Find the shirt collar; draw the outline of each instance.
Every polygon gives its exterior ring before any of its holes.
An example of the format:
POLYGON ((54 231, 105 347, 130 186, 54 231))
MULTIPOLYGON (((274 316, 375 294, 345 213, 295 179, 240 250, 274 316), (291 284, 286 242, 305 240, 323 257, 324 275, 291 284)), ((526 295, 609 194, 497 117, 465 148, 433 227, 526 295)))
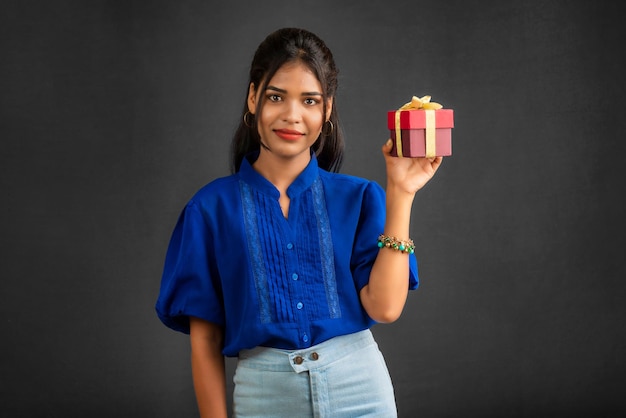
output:
MULTIPOLYGON (((280 193, 276 187, 268 180, 256 171, 252 166, 258 157, 258 151, 247 154, 242 161, 239 171, 240 178, 254 188, 263 193, 271 196, 277 199, 280 197, 280 193)), ((290 198, 294 197, 311 187, 311 186, 319 174, 316 155, 312 152, 310 162, 287 189, 287 193, 290 198)))

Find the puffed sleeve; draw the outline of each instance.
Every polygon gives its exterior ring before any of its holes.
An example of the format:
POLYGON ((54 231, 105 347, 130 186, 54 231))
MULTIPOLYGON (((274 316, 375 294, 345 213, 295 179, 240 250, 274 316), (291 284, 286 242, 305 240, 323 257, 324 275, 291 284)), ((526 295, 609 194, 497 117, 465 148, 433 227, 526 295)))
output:
MULTIPOLYGON (((383 232, 384 228, 386 206, 385 193, 381 186, 374 182, 370 182, 365 190, 362 202, 361 213, 353 251, 353 275, 359 292, 369 281, 369 276, 373 265, 378 253, 380 250, 377 245, 378 236, 383 232)), ((417 289, 419 282, 418 276, 417 261, 414 254, 409 254, 407 258, 409 265, 409 276, 408 285, 410 290, 417 289)))
POLYGON ((189 333, 189 316, 198 317, 220 325, 224 324, 223 300, 219 278, 215 266, 211 232, 207 226, 199 206, 192 200, 186 206, 182 212, 174 229, 167 252, 161 283, 160 292, 156 305, 156 312, 161 321, 167 326, 177 331, 189 333))

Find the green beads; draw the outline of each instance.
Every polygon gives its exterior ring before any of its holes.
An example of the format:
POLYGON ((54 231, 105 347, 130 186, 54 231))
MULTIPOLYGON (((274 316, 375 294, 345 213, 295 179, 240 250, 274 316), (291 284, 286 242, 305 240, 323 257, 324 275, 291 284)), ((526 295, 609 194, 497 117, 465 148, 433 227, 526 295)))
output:
POLYGON ((414 243, 411 239, 405 240, 400 240, 394 237, 381 234, 378 238, 377 244, 379 248, 388 248, 405 253, 410 254, 414 254, 415 247, 414 243))

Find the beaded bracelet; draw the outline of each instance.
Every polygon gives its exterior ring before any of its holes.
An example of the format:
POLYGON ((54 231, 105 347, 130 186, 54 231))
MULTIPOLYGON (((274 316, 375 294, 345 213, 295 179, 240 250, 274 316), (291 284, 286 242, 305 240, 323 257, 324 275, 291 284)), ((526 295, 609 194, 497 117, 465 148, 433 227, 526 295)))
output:
POLYGON ((383 249, 383 247, 392 249, 409 254, 413 254, 415 247, 414 243, 411 239, 405 240, 400 240, 394 237, 381 234, 378 238, 378 247, 383 249))

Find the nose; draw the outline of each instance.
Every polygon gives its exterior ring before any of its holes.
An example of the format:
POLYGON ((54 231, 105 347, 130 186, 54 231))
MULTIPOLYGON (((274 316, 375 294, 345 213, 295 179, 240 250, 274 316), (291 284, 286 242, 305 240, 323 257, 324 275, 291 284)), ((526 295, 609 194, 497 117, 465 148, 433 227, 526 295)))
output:
POLYGON ((299 123, 301 120, 301 113, 300 104, 296 101, 285 101, 284 109, 282 116, 284 122, 291 123, 299 123))

